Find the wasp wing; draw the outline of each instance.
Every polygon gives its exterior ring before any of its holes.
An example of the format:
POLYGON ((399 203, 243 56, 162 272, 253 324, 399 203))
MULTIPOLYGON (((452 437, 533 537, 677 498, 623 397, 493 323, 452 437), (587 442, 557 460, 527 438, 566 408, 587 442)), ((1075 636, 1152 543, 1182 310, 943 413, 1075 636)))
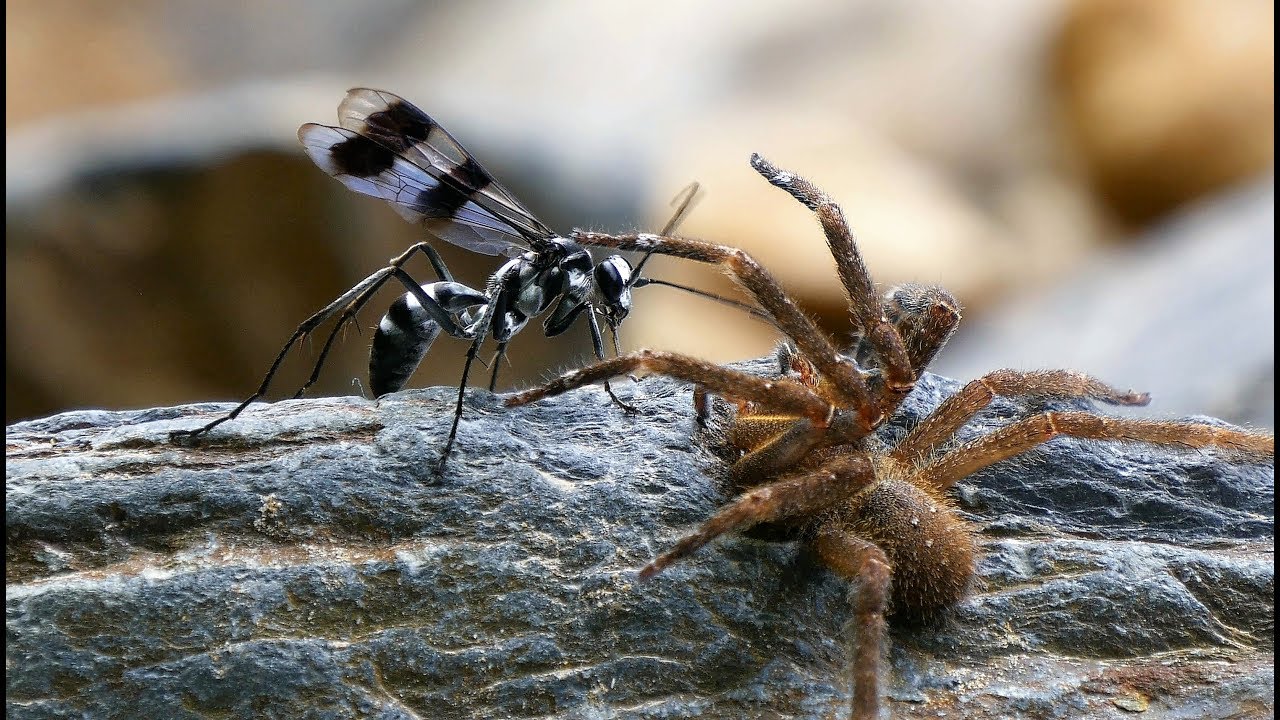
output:
POLYGON ((535 249, 554 234, 515 199, 452 136, 421 110, 394 94, 359 87, 350 91, 339 107, 339 127, 310 124, 300 127, 299 137, 310 158, 327 173, 344 183, 351 190, 387 200, 408 221, 423 224, 431 233, 451 243, 488 255, 515 255, 532 245, 535 249))

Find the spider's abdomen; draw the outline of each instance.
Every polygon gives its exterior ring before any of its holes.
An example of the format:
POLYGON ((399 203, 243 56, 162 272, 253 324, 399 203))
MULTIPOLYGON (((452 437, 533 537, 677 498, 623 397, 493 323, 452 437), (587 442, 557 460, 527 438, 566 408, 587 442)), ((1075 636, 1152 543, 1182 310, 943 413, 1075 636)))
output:
POLYGON ((954 604, 964 597, 975 570, 976 541, 969 526, 956 516, 947 502, 910 483, 895 479, 884 479, 853 498, 839 513, 839 522, 861 538, 873 542, 884 551, 892 567, 892 613, 912 617, 926 617, 954 604))

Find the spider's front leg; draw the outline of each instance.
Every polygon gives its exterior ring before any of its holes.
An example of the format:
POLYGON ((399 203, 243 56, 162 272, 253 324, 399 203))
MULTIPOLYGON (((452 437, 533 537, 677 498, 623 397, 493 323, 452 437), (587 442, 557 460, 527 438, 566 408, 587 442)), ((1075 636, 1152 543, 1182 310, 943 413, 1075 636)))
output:
MULTIPOLYGON (((613 235, 581 231, 573 233, 574 239, 585 244, 628 250, 658 253, 722 266, 756 301, 772 320, 773 324, 785 334, 831 386, 831 391, 839 405, 855 409, 859 417, 862 434, 868 434, 883 422, 885 414, 873 397, 866 379, 855 365, 842 356, 832 342, 800 308, 775 278, 747 253, 740 249, 691 239, 643 234, 613 235)), ((708 384, 708 389, 726 397, 738 397, 732 393, 721 392, 708 384)))
POLYGON ((897 289, 882 300, 877 294, 851 230, 839 206, 813 184, 792 173, 780 170, 758 155, 751 156, 752 167, 774 185, 783 189, 818 215, 848 299, 854 323, 874 355, 884 379, 872 390, 858 369, 841 357, 830 340, 801 312, 777 281, 743 250, 689 239, 645 234, 617 235, 579 231, 572 235, 578 242, 604 247, 663 254, 722 266, 758 303, 830 384, 840 405, 856 409, 862 419, 864 435, 880 425, 912 389, 919 374, 953 332, 959 320, 959 305, 945 290, 915 286, 897 289))
POLYGON ((833 458, 814 470, 784 478, 746 491, 707 520, 695 531, 683 537, 671 548, 639 571, 640 580, 650 578, 675 562, 689 555, 725 533, 763 523, 815 514, 833 507, 860 492, 876 480, 870 459, 864 454, 854 453, 833 458))
POLYGON ((848 300, 853 319, 878 355, 884 374, 884 391, 890 394, 888 411, 897 405, 913 387, 920 368, 913 367, 905 344, 896 327, 885 312, 842 210, 831 198, 806 179, 778 168, 758 154, 753 154, 750 161, 753 168, 771 184, 784 190, 816 214, 822 226, 848 300))
POLYGON ((762 403, 783 412, 806 418, 824 428, 835 413, 832 405, 811 389, 791 379, 769 379, 717 365, 713 363, 677 353, 649 350, 641 350, 634 353, 611 358, 565 374, 546 384, 508 396, 504 403, 509 407, 523 405, 580 387, 641 370, 668 376, 692 383, 727 398, 762 403))

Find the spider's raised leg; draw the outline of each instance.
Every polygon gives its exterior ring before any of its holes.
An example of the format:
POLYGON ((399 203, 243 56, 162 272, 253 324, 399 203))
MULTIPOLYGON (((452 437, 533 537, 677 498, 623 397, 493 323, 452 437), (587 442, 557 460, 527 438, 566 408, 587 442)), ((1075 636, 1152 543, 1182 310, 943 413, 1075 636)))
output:
POLYGON ((808 387, 789 379, 770 379, 720 366, 710 362, 675 353, 649 350, 641 351, 608 359, 565 374, 543 385, 508 396, 505 401, 506 406, 519 406, 603 380, 641 370, 662 374, 701 386, 707 391, 727 398, 757 402, 784 413, 807 418, 820 427, 825 427, 835 413, 832 405, 808 387))
POLYGON ((640 579, 650 578, 678 560, 689 555, 724 533, 761 523, 815 513, 833 506, 849 498, 873 482, 876 478, 870 461, 864 454, 849 454, 834 458, 813 471, 781 479, 746 491, 706 521, 694 532, 682 538, 669 550, 640 570, 640 579))
POLYGON ((723 266, 739 284, 751 294, 759 305, 830 384, 841 405, 855 409, 859 415, 862 434, 868 434, 882 423, 885 415, 874 401, 866 379, 854 365, 841 357, 834 345, 809 317, 804 314, 772 275, 743 250, 685 238, 665 237, 648 234, 615 235, 578 231, 572 234, 577 241, 592 245, 644 252, 648 251, 723 266))
MULTIPOLYGON (((417 243, 394 259, 385 267, 371 274, 341 296, 300 324, 281 349, 264 376, 257 390, 229 413, 205 425, 195 429, 170 431, 170 441, 177 441, 181 438, 192 438, 206 433, 221 424, 235 418, 253 402, 264 396, 288 353, 295 344, 345 307, 347 311, 342 314, 342 320, 334 330, 335 335, 342 323, 350 320, 390 278, 404 276, 409 280, 405 283, 421 294, 421 289, 404 271, 402 267, 416 252, 424 252, 430 259, 436 252, 426 243, 417 243)), ((333 341, 332 335, 325 345, 325 350, 321 357, 321 363, 333 341)))
POLYGON ((885 313, 850 228, 839 206, 809 181, 792 173, 781 170, 757 154, 752 154, 750 165, 771 184, 786 191, 816 214, 822 226, 848 300, 853 318, 868 341, 876 351, 884 374, 884 391, 889 394, 884 409, 890 412, 914 386, 918 371, 912 364, 905 344, 896 327, 885 313))
POLYGON ((890 566, 884 552, 874 544, 836 527, 828 526, 818 531, 811 543, 822 561, 836 572, 852 582, 851 596, 854 616, 852 625, 853 643, 851 666, 853 698, 851 716, 854 720, 872 720, 879 717, 879 674, 885 634, 885 618, 890 580, 890 566))
POLYGON ((1131 390, 1121 391, 1085 374, 1065 370, 1021 371, 1004 369, 991 372, 965 385, 960 391, 948 398, 897 444, 890 456, 899 462, 915 464, 923 463, 939 444, 947 440, 976 414, 991 403, 996 396, 1037 396, 1059 399, 1087 398, 1115 405, 1142 406, 1149 402, 1149 395, 1131 390))
POLYGON ((1105 417, 1085 412, 1046 412, 1019 421, 983 436, 939 457, 917 472, 922 480, 940 489, 948 488, 959 480, 987 466, 1025 452, 1058 436, 1067 436, 1086 439, 1139 442, 1161 445, 1179 445, 1193 449, 1214 447, 1237 453, 1256 460, 1274 459, 1274 439, 1272 435, 1203 424, 1105 417))

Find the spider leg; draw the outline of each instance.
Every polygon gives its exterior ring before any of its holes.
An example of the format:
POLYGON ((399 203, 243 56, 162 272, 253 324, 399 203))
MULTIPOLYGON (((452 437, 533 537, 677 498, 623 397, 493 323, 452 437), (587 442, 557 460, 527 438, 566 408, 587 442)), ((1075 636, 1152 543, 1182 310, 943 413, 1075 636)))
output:
POLYGON ((751 156, 751 166, 771 184, 784 190, 816 214, 822 226, 855 320, 867 340, 877 352, 884 375, 884 392, 888 393, 886 409, 894 408, 914 386, 918 370, 912 367, 905 344, 897 329, 887 316, 856 243, 854 236, 839 206, 809 181, 792 173, 781 170, 757 154, 751 156))
POLYGON ((1160 445, 1179 445, 1193 449, 1216 447, 1260 460, 1274 459, 1274 439, 1272 435, 1202 424, 1107 417, 1084 412, 1046 412, 1019 421, 983 436, 936 459, 918 471, 920 478, 939 489, 946 489, 959 480, 987 466, 1025 452, 1058 436, 1067 436, 1087 439, 1142 442, 1160 445))
POLYGON ((851 662, 853 693, 851 716, 854 720, 872 720, 879 717, 879 673, 885 637, 885 617, 890 581, 890 565, 883 551, 873 543, 828 524, 817 532, 811 543, 821 560, 836 572, 854 583, 851 593, 853 612, 853 648, 851 662))
POLYGON ((699 426, 705 426, 710 416, 711 408, 711 396, 704 387, 699 384, 694 387, 692 400, 695 412, 695 420, 699 426))
POLYGON ((834 458, 813 471, 781 479, 752 489, 740 495, 705 522, 694 532, 682 538, 671 548, 640 570, 639 579, 648 579, 678 560, 689 555, 724 533, 762 523, 800 515, 810 514, 830 507, 852 496, 874 481, 875 477, 870 460, 863 454, 850 454, 834 458))
POLYGON ((737 486, 753 479, 775 477, 802 461, 826 434, 826 428, 816 425, 806 418, 763 415, 739 415, 732 426, 730 444, 736 447, 754 447, 751 451, 737 460, 730 468, 731 477, 737 486), (764 443, 752 442, 753 438, 768 438, 764 443))
POLYGON ((790 379, 769 379, 724 367, 699 359, 675 353, 651 350, 642 350, 605 360, 565 374, 542 386, 529 389, 507 397, 505 403, 508 407, 524 405, 546 397, 557 395, 579 387, 643 369, 702 386, 705 390, 727 398, 754 401, 778 411, 808 418, 820 427, 825 427, 834 413, 834 407, 811 389, 790 379))
POLYGON ((576 241, 590 245, 645 252, 649 251, 721 266, 754 297, 760 307, 772 318, 774 323, 797 347, 832 386, 834 392, 842 405, 857 409, 864 435, 883 422, 885 414, 873 401, 867 381, 856 367, 841 356, 831 341, 798 306, 773 276, 747 253, 740 249, 684 238, 639 234, 613 235, 576 230, 572 235, 576 241))
POLYGON ((1149 395, 1131 390, 1121 391, 1085 374, 1065 370, 1021 371, 1004 369, 991 372, 965 385, 960 391, 948 398, 908 434, 893 450, 889 457, 903 463, 918 464, 925 460, 939 444, 947 440, 977 413, 989 405, 996 396, 1040 396, 1059 399, 1087 398, 1115 405, 1140 406, 1149 403, 1149 395))

